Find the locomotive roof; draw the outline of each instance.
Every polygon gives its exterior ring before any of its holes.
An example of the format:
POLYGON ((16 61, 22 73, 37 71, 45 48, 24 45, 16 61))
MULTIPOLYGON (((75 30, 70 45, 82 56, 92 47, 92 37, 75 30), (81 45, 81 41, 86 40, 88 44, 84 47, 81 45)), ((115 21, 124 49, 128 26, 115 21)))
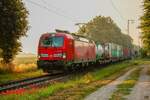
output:
POLYGON ((56 36, 64 36, 69 38, 73 38, 71 34, 70 35, 62 32, 51 32, 53 33, 48 32, 41 35, 44 36, 49 36, 54 34, 56 36))
POLYGON ((54 36, 65 36, 65 37, 77 40, 87 42, 93 42, 93 40, 81 35, 76 35, 78 34, 71 33, 67 31, 56 29, 56 32, 52 32, 50 33, 48 32, 43 34, 42 36, 50 35, 51 33, 51 35, 54 34, 56 35, 54 36))
POLYGON ((56 29, 56 32, 62 32, 63 33, 72 35, 74 37, 80 37, 85 38, 90 40, 92 40, 84 36, 73 33, 68 32, 70 31, 64 30, 56 29))

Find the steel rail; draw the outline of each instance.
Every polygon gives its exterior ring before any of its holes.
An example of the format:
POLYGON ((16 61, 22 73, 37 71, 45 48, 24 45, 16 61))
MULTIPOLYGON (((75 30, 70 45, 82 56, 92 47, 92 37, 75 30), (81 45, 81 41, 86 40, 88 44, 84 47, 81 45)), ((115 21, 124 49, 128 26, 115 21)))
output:
POLYGON ((29 78, 16 81, 12 81, 7 83, 1 84, 0 85, 0 94, 3 92, 11 90, 13 90, 21 88, 25 88, 29 86, 34 84, 38 84, 43 82, 52 80, 56 78, 58 78, 66 75, 62 73, 58 73, 56 74, 50 74, 44 75, 37 77, 29 78))

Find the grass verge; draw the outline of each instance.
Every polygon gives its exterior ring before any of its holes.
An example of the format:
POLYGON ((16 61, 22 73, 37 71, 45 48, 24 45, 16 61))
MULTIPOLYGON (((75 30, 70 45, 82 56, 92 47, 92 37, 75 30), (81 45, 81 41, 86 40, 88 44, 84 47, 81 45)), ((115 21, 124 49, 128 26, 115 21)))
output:
POLYGON ((123 84, 122 82, 121 84, 117 86, 117 90, 114 92, 109 100, 125 100, 124 96, 129 95, 132 90, 132 89, 135 85, 139 77, 141 69, 143 68, 140 67, 138 68, 131 73, 127 78, 124 82, 123 80, 123 84))
POLYGON ((37 71, 33 71, 21 73, 7 73, 3 74, 5 73, 0 74, 0 84, 3 83, 4 83, 15 80, 20 80, 21 79, 33 77, 42 75, 43 73, 43 71, 41 70, 35 70, 37 71))
POLYGON ((56 83, 48 86, 49 87, 44 87, 38 90, 31 90, 22 94, 18 95, 12 94, 14 95, 3 95, 2 94, 1 99, 6 100, 27 100, 47 99, 48 98, 50 100, 63 100, 61 99, 70 100, 77 100, 82 99, 87 95, 92 92, 104 85, 110 82, 115 79, 135 65, 139 64, 136 62, 135 64, 135 60, 132 61, 125 61, 120 63, 112 64, 106 67, 99 69, 101 70, 96 70, 92 72, 90 72, 84 75, 85 76, 80 75, 76 75, 72 77, 69 81, 60 83, 56 83))
POLYGON ((42 75, 43 74, 42 70, 37 70, 37 68, 36 64, 37 58, 33 56, 29 56, 25 57, 16 57, 13 63, 13 72, 8 72, 4 70, 1 69, 3 69, 7 66, 3 67, 5 66, 1 63, 0 64, 0 84, 3 83, 5 83, 9 81, 18 80, 26 78, 28 78, 42 75))

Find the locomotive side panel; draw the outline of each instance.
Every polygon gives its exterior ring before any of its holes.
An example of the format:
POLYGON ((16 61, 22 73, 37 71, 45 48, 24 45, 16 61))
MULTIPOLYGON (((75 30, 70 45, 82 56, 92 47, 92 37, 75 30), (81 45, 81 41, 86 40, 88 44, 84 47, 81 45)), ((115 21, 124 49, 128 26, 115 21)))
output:
POLYGON ((64 42, 66 42, 66 53, 65 51, 66 57, 66 61, 73 62, 74 58, 74 40, 72 39, 68 39, 64 42))
POLYGON ((76 40, 74 42, 74 62, 76 63, 89 62, 97 60, 96 59, 96 54, 95 45, 96 44, 87 42, 76 40))
POLYGON ((75 50, 74 55, 74 62, 77 63, 86 62, 87 59, 86 59, 88 56, 88 54, 86 44, 83 43, 85 42, 75 40, 74 43, 74 52, 75 50), (85 57, 86 55, 87 57, 85 57))

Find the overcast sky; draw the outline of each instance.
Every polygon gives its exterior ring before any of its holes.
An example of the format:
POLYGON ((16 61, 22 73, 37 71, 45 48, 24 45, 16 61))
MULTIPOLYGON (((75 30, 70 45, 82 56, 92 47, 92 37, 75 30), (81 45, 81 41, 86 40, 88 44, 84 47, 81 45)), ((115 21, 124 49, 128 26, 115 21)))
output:
POLYGON ((119 27, 121 28, 122 32, 127 33, 127 19, 131 19, 135 20, 135 22, 130 24, 130 35, 135 39, 134 43, 138 44, 138 35, 139 30, 137 29, 139 21, 138 20, 139 18, 142 14, 142 0, 23 0, 24 3, 29 12, 29 22, 30 28, 28 32, 27 31, 28 37, 26 37, 22 38, 22 46, 23 52, 27 52, 36 53, 37 51, 38 41, 41 34, 45 32, 52 32, 56 29, 63 29, 68 30, 72 32, 76 32, 78 30, 78 26, 75 26, 75 23, 81 22, 85 23, 87 22, 96 16, 100 15, 105 16, 110 16, 119 27))

